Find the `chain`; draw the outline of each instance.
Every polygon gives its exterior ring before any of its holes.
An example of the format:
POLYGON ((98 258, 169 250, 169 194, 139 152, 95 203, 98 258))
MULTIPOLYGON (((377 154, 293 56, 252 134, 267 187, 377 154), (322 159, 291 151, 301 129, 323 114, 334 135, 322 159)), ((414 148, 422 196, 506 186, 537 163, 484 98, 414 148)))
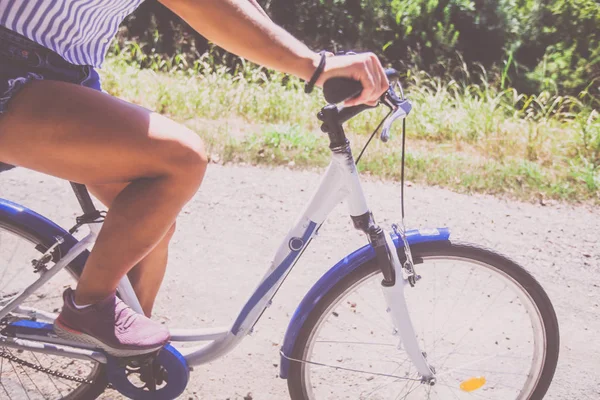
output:
POLYGON ((62 379, 66 379, 72 381, 80 383, 88 384, 92 384, 93 381, 78 377, 67 375, 61 372, 52 370, 29 362, 16 357, 10 353, 0 350, 0 358, 4 358, 8 360, 33 369, 62 379))
MULTIPOLYGON (((21 359, 15 356, 9 352, 5 351, 5 348, 0 347, 0 358, 8 359, 8 360, 30 368, 62 379, 66 379, 72 381, 80 383, 88 384, 92 384, 93 381, 78 377, 64 374, 64 373, 40 366, 21 359)), ((8 319, 4 318, 6 319, 0 320, 0 332, 8 323, 8 319)))

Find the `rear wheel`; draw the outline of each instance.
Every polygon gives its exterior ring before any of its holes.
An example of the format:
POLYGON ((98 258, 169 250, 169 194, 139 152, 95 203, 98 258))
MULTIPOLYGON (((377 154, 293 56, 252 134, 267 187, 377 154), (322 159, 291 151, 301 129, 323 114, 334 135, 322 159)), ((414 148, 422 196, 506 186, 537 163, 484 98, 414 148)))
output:
POLYGON ((318 399, 495 399, 502 400, 543 398, 551 382, 557 363, 559 347, 559 334, 556 316, 550 300, 538 282, 519 265, 493 252, 469 245, 446 242, 417 244, 411 247, 417 273, 423 277, 413 288, 407 287, 405 293, 411 317, 419 343, 429 362, 436 370, 436 385, 424 384, 402 347, 389 318, 381 289, 382 276, 375 262, 366 263, 344 278, 325 295, 315 307, 302 328, 292 353, 288 385, 293 400, 318 399))
MULTIPOLYGON (((107 385, 104 364, 22 350, 2 346, 1 340, 6 337, 0 333, 0 399, 94 399, 102 393, 107 385)), ((51 244, 45 243, 42 237, 10 222, 0 220, 0 309, 15 296, 39 277, 32 265, 32 260, 39 258, 51 244)), ((67 267, 24 301, 21 307, 40 310, 50 314, 59 312, 62 305, 62 292, 68 286, 76 282, 76 272, 67 267)), ((0 332, 8 324, 16 320, 33 319, 30 315, 11 313, 0 322, 0 332)), ((47 265, 49 269, 54 264, 51 260, 47 265)))

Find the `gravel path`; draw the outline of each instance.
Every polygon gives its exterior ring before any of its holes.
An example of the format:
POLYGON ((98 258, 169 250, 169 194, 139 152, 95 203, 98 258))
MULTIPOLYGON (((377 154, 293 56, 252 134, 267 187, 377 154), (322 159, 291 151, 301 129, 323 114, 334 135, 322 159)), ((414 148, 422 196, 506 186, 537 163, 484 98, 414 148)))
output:
MULTIPOLYGON (((533 205, 478 195, 468 196, 437 188, 414 185, 407 189, 407 225, 411 227, 450 226, 454 237, 491 247, 509 255, 528 268, 546 289, 556 308, 561 329, 561 351, 559 365, 547 399, 600 399, 600 343, 598 339, 600 304, 600 208, 559 204, 550 206, 533 205)), ((185 209, 179 221, 171 252, 170 266, 157 302, 156 317, 165 320, 173 327, 223 325, 230 323, 263 274, 275 249, 318 183, 319 173, 250 167, 211 165, 204 186, 185 209)), ((343 207, 338 207, 321 230, 318 239, 313 242, 258 325, 256 332, 229 355, 208 365, 195 368, 183 399, 234 399, 251 398, 261 400, 287 398, 286 382, 277 378, 279 359, 278 352, 289 318, 305 292, 336 261, 366 241, 353 229, 343 207)), ((0 196, 25 205, 49 217, 65 227, 70 227, 77 212, 77 204, 66 183, 34 172, 20 169, 0 174, 0 196)), ((399 184, 365 178, 364 188, 377 221, 387 227, 399 218, 399 184)), ((115 392, 108 392, 106 398, 119 398, 115 392)))

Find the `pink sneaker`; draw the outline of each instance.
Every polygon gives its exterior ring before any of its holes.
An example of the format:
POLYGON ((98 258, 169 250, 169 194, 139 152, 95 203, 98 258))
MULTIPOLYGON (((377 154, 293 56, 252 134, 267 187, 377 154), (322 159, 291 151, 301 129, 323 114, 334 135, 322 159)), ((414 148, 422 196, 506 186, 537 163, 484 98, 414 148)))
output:
POLYGON ((74 306, 73 299, 74 291, 69 287, 63 294, 64 305, 60 314, 54 323, 54 332, 62 339, 84 343, 102 349, 112 356, 119 357, 126 357, 149 353, 158 350, 168 342, 170 335, 166 327, 134 311, 114 294, 97 303, 79 310, 74 306))

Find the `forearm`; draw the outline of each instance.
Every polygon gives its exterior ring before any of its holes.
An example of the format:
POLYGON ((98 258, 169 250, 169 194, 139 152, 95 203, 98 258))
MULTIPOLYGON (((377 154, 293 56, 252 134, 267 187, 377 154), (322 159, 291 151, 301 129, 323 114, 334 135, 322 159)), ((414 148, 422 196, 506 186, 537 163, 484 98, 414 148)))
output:
POLYGON ((260 8, 248 0, 161 0, 161 2, 183 18, 196 30, 214 43, 235 54, 257 63, 283 72, 292 74, 306 80, 311 78, 320 57, 303 44, 262 14, 260 8))

